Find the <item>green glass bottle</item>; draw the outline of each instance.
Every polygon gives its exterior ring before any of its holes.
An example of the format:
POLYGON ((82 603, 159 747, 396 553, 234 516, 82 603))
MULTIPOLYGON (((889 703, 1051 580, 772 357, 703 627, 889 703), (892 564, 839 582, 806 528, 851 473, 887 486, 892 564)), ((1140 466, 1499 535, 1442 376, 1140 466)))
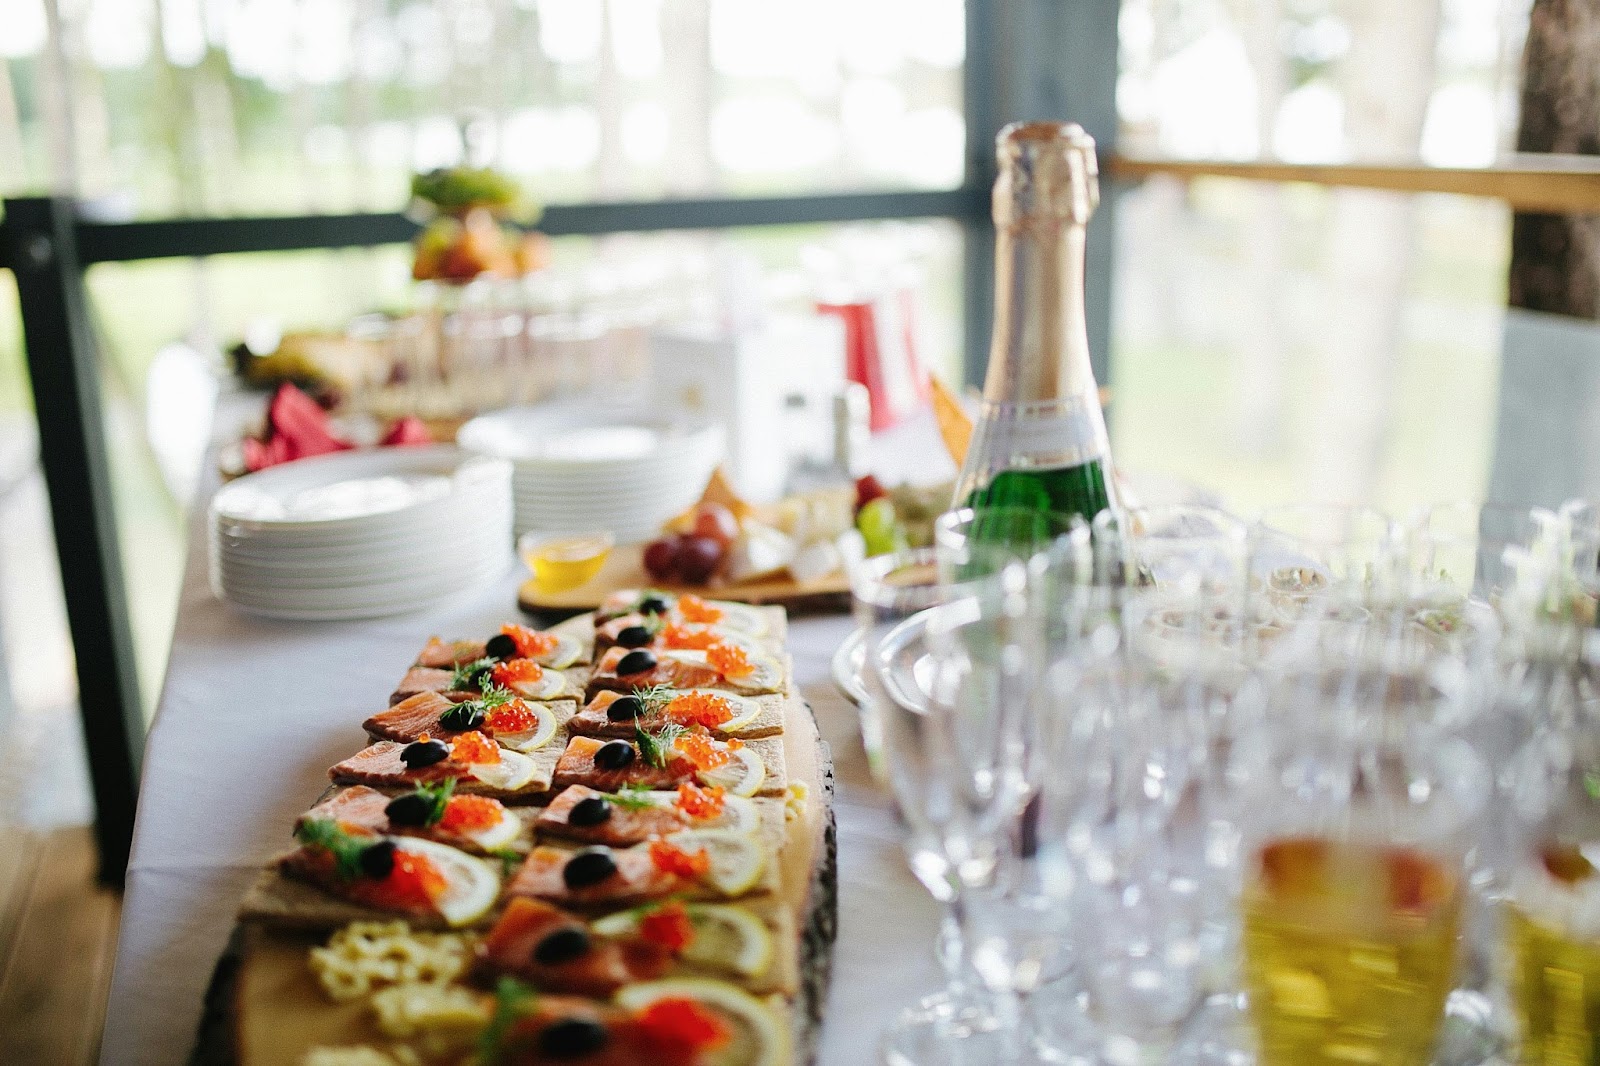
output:
POLYGON ((996 234, 996 290, 994 331, 982 407, 957 486, 955 506, 1022 507, 1081 516, 1087 523, 1105 509, 1119 509, 1107 434, 1089 354, 1084 308, 1084 257, 1086 225, 1099 199, 1094 140, 1074 123, 1036 122, 1008 125, 996 138, 999 173, 992 202, 996 234))

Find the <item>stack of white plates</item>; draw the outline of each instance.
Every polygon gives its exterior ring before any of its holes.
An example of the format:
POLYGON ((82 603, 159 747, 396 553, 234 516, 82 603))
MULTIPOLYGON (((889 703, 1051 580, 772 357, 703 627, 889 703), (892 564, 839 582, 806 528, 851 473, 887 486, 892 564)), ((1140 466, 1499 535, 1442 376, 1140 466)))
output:
POLYGON ((471 420, 459 430, 457 442, 468 451, 511 460, 517 532, 611 532, 621 544, 654 538, 663 522, 694 504, 723 453, 722 429, 712 424, 634 412, 608 412, 589 404, 506 409, 471 420))
POLYGON ((452 445, 349 452, 302 460, 242 477, 216 493, 209 512, 209 557, 212 586, 215 594, 250 612, 285 619, 334 620, 404 613, 479 586, 506 572, 512 553, 511 466, 505 461, 471 456, 452 445))

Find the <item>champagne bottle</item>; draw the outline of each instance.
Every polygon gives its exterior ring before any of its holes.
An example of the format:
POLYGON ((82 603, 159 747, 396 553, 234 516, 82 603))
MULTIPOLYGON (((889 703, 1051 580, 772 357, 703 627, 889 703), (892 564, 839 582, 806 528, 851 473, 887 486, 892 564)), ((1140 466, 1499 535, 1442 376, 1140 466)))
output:
POLYGON ((1094 141, 1079 125, 1069 123, 1035 122, 1008 125, 997 136, 999 174, 992 198, 996 233, 996 293, 994 330, 981 410, 957 485, 956 506, 1024 508, 1079 515, 1089 522, 1104 509, 1118 507, 1107 434, 1089 354, 1084 305, 1084 264, 1086 224, 1099 199, 1094 141))

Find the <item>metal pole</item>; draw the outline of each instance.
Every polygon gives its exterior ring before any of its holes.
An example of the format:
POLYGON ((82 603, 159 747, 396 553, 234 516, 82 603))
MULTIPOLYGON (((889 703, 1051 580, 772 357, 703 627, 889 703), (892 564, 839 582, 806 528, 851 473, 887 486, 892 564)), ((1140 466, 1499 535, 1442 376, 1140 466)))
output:
POLYGON ((1004 105, 1002 99, 1001 54, 1005 34, 997 19, 1005 15, 1008 0, 968 0, 966 7, 966 58, 964 68, 964 113, 967 137, 964 186, 982 194, 972 214, 962 219, 963 243, 964 380, 967 385, 981 387, 986 370, 994 308, 994 237, 989 196, 997 173, 993 139, 1004 121, 1004 105))
POLYGON ((65 198, 7 199, 0 260, 15 270, 28 365, 38 425, 40 458, 47 486, 69 624, 76 657, 80 708, 96 808, 101 881, 121 884, 129 855, 145 732, 113 502, 111 477, 101 401, 98 357, 87 313, 82 270, 76 246, 73 203, 65 198))

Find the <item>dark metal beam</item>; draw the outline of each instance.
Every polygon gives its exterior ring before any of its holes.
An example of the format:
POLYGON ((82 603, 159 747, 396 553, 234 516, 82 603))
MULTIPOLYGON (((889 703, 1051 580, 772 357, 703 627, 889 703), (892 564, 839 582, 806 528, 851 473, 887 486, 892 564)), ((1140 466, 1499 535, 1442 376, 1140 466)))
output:
POLYGON ((78 695, 97 815, 96 829, 102 881, 121 884, 129 855, 145 732, 116 522, 100 392, 100 371, 74 235, 75 209, 68 199, 33 198, 7 201, 0 245, 16 276, 28 366, 37 418, 40 457, 46 482, 78 678, 78 695))
POLYGON ((990 209, 990 194, 996 175, 995 136, 1004 121, 1004 103, 999 96, 1003 80, 1000 66, 1003 60, 998 44, 1003 32, 999 20, 1005 10, 1006 0, 968 0, 966 7, 967 50, 963 74, 964 112, 967 136, 964 185, 979 192, 980 208, 963 222, 963 378, 968 385, 981 387, 986 370, 994 310, 995 238, 990 209))
MULTIPOLYGON (((846 193, 812 196, 601 203, 548 206, 537 227, 552 236, 676 230, 692 230, 936 217, 966 218, 986 210, 983 191, 963 190, 846 193)), ((404 214, 374 214, 188 219, 112 223, 83 221, 77 225, 79 259, 83 264, 219 254, 369 246, 410 241, 418 225, 404 214)))

